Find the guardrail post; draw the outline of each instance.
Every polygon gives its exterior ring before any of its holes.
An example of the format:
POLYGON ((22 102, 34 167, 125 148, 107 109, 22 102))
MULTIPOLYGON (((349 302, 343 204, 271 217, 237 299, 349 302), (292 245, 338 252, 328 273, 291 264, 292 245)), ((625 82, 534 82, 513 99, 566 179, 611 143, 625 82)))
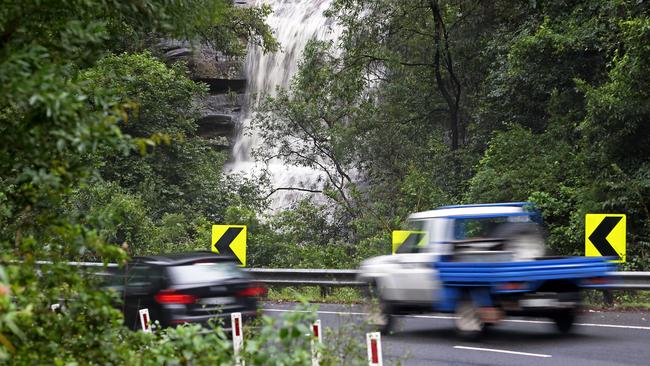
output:
POLYGON ((608 306, 613 306, 614 304, 614 298, 612 290, 609 290, 607 289, 602 291, 604 303, 608 306))
POLYGON ((323 286, 319 286, 320 290, 320 294, 323 299, 331 294, 331 290, 329 287, 323 286))

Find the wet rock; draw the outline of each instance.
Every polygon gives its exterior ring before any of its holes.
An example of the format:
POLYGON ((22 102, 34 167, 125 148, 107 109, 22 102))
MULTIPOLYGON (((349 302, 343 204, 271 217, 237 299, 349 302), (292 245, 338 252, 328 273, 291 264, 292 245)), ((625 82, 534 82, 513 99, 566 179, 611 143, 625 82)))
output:
POLYGON ((206 140, 211 147, 218 150, 229 150, 236 134, 236 126, 240 118, 241 112, 246 100, 246 81, 244 73, 244 59, 226 56, 207 45, 193 42, 173 40, 163 40, 158 43, 158 48, 169 62, 173 62, 181 60, 187 62, 191 78, 198 82, 202 82, 208 85, 208 95, 196 102, 200 105, 202 117, 197 121, 197 134, 206 140))
POLYGON ((169 59, 180 59, 188 56, 191 55, 191 49, 183 47, 179 48, 177 48, 169 50, 165 52, 165 57, 169 59))
POLYGON ((194 78, 195 81, 206 83, 208 85, 210 94, 240 93, 244 93, 246 89, 246 79, 230 79, 208 78, 194 78))
POLYGON ((199 136, 207 139, 211 139, 219 136, 224 137, 231 137, 235 128, 235 124, 231 115, 223 114, 215 114, 213 115, 207 115, 201 118, 197 123, 198 127, 197 132, 199 136))

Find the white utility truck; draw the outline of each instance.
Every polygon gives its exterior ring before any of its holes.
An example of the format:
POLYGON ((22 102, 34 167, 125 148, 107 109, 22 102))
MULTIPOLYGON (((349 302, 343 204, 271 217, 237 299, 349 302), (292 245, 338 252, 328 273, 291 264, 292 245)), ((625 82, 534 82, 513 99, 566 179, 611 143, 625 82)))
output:
POLYGON ((480 334, 487 324, 496 323, 506 315, 517 315, 547 317, 553 320, 560 331, 567 332, 574 322, 580 303, 580 291, 584 288, 597 288, 606 286, 608 273, 614 269, 614 265, 601 258, 569 257, 547 257, 540 214, 530 202, 448 206, 433 210, 411 214, 408 219, 409 230, 422 234, 424 240, 407 241, 398 248, 396 254, 371 258, 362 263, 357 279, 367 283, 370 291, 379 301, 380 315, 375 319, 381 331, 391 331, 394 315, 427 312, 448 312, 457 314, 455 323, 457 331, 463 335, 475 336, 480 334))

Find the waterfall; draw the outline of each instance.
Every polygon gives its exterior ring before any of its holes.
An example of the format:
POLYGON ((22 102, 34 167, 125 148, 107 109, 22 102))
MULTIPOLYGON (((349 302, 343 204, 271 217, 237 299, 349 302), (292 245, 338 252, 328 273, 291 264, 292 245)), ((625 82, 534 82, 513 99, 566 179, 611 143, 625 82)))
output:
MULTIPOLYGON (((297 69, 304 48, 308 41, 315 38, 321 40, 337 39, 340 31, 335 27, 330 27, 330 20, 322 13, 330 7, 331 0, 257 0, 254 5, 269 4, 274 12, 267 18, 267 22, 274 31, 274 35, 280 45, 280 50, 275 53, 265 53, 258 47, 252 45, 248 47, 245 68, 247 86, 248 102, 241 119, 240 130, 234 141, 231 161, 229 168, 231 172, 251 176, 262 169, 262 163, 254 161, 250 154, 252 150, 260 147, 263 142, 256 131, 252 130, 250 122, 260 101, 275 94, 276 87, 286 88, 297 69)), ((310 189, 322 189, 322 178, 319 172, 308 168, 282 164, 278 159, 268 163, 272 188, 287 187, 310 189)), ((294 191, 276 191, 272 197, 272 210, 276 211, 288 207, 297 199, 310 193, 294 191)))

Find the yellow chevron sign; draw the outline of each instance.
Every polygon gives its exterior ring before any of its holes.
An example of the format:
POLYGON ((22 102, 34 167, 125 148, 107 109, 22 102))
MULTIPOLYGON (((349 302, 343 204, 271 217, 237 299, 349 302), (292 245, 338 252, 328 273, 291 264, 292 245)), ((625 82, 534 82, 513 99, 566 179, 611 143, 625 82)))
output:
POLYGON ((425 231, 414 231, 396 230, 392 232, 392 254, 397 254, 398 248, 404 244, 415 247, 422 247, 427 243, 428 239, 428 233, 425 231))
POLYGON ((595 256, 614 257, 613 262, 626 262, 626 215, 622 214, 587 214, 585 218, 585 256, 595 256))
POLYGON ((245 225, 212 225, 212 236, 211 245, 212 251, 220 255, 227 255, 236 257, 240 262, 242 267, 246 267, 246 245, 247 229, 245 225))

